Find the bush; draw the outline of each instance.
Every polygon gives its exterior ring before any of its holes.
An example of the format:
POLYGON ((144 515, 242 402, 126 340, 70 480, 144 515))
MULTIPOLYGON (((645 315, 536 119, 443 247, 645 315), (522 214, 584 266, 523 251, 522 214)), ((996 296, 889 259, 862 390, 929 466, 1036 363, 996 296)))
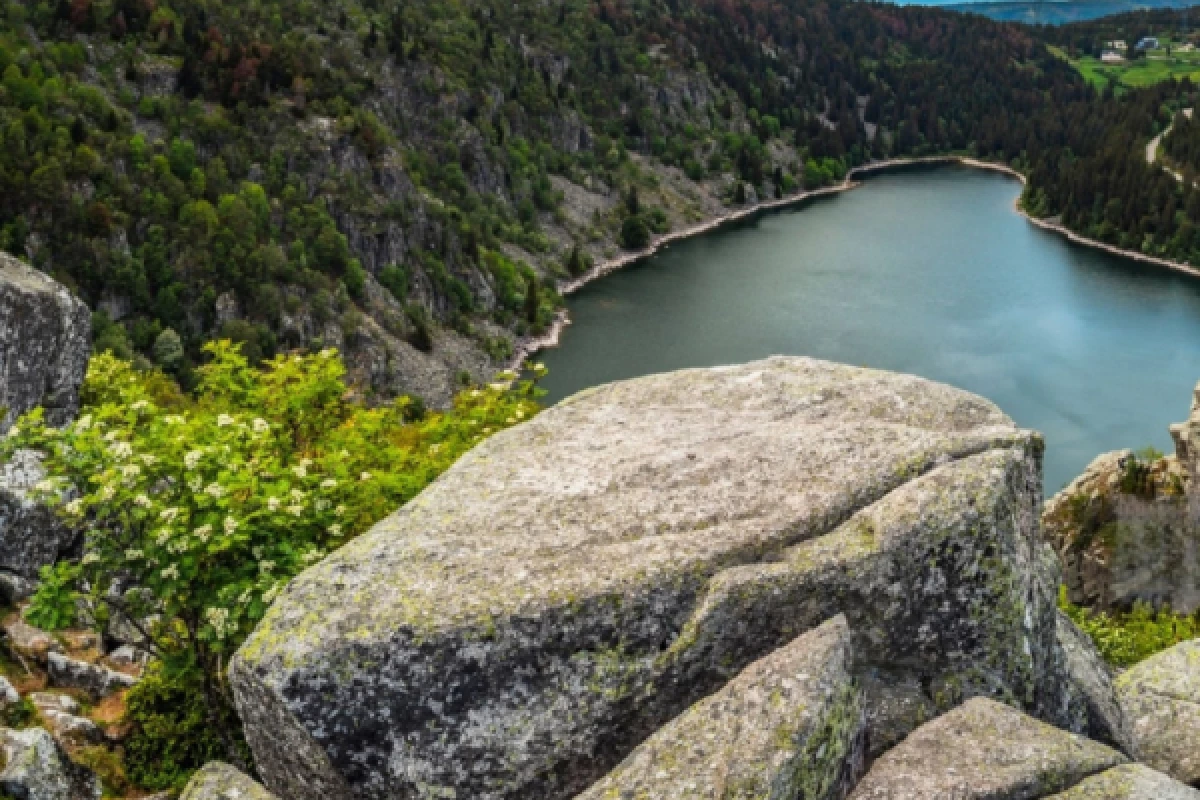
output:
POLYGON ((1113 613, 1099 612, 1073 605, 1067 600, 1065 587, 1060 587, 1059 607, 1092 639, 1101 655, 1111 664, 1121 667, 1131 666, 1161 651, 1188 640, 1200 637, 1200 615, 1177 614, 1165 606, 1156 610, 1146 603, 1136 602, 1130 611, 1113 613))
POLYGON ((421 413, 408 398, 374 409, 352 401, 343 377, 345 369, 335 350, 309 356, 279 356, 256 370, 229 340, 205 346, 212 360, 200 369, 197 395, 188 396, 160 372, 141 372, 109 354, 93 358, 83 390, 84 414, 65 429, 46 428, 40 409, 22 417, 0 444, 0 462, 19 447, 45 452, 49 478, 36 489, 43 500, 87 532, 82 560, 49 568, 27 611, 30 619, 53 629, 70 623, 76 599, 85 597, 100 621, 118 613, 131 620, 159 619, 143 626, 149 649, 158 661, 162 687, 152 682, 133 696, 154 699, 130 711, 146 739, 130 763, 135 780, 164 780, 171 770, 196 767, 192 754, 211 755, 209 745, 180 745, 191 755, 174 757, 160 725, 145 709, 176 704, 159 698, 188 696, 170 725, 201 726, 192 716, 202 713, 205 736, 220 736, 224 757, 238 761, 237 720, 232 712, 224 665, 290 578, 413 497, 476 442, 537 412, 535 387, 510 375, 490 387, 462 392, 449 413, 421 413))

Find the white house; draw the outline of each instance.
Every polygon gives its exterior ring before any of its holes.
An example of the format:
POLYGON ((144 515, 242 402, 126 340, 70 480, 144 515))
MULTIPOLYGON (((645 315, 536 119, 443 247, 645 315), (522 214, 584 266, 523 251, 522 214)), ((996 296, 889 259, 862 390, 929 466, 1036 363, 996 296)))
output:
POLYGON ((1121 63, 1124 61, 1124 57, 1119 53, 1112 50, 1105 50, 1101 55, 1101 59, 1102 63, 1110 64, 1121 63))
POLYGON ((1123 40, 1113 40, 1105 43, 1105 47, 1110 50, 1123 51, 1127 51, 1128 47, 1126 42, 1123 40))

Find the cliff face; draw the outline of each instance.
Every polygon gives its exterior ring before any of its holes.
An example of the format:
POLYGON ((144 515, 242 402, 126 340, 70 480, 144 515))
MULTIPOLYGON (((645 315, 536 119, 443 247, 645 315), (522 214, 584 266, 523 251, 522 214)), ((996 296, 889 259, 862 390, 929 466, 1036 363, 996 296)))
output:
POLYGON ((1188 421, 1170 427, 1177 453, 1159 458, 1141 457, 1127 450, 1097 456, 1084 473, 1046 504, 1044 525, 1062 560, 1069 599, 1074 603, 1100 609, 1127 608, 1137 600, 1159 605, 1166 603, 1179 612, 1190 613, 1200 608, 1200 386, 1196 389, 1188 421))
MULTIPOLYGON (((293 582, 231 664, 231 683, 260 772, 274 792, 288 798, 573 797, 617 765, 642 741, 701 699, 729 684, 748 666, 842 613, 851 651, 845 697, 821 721, 787 728, 777 750, 745 739, 715 744, 713 753, 758 752, 772 764, 798 763, 789 752, 825 735, 836 757, 786 783, 827 787, 817 796, 840 797, 863 754, 853 717, 861 707, 871 751, 878 753, 965 698, 986 694, 1069 730, 1088 727, 1088 709, 1057 638, 1055 558, 1040 536, 1041 440, 978 397, 920 379, 802 359, 777 358, 737 367, 655 376, 590 390, 479 446, 409 505, 293 582)), ((658 773, 644 751, 611 779, 619 786, 658 773)), ((663 749, 677 736, 665 730, 646 747, 663 749)), ((770 783, 763 773, 747 767, 748 780, 770 783)))
POLYGON ((90 351, 90 315, 86 306, 66 289, 42 273, 0 251, 0 432, 7 430, 18 416, 38 406, 44 407, 48 421, 57 425, 67 423, 78 410, 78 391, 84 376, 90 351))

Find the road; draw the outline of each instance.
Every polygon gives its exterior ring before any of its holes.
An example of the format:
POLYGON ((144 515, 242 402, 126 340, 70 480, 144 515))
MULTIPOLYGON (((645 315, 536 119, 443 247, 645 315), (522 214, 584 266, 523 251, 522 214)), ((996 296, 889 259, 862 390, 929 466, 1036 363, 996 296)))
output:
MULTIPOLYGON (((1148 164, 1155 164, 1158 160, 1158 152, 1161 141, 1172 130, 1170 125, 1164 131, 1150 141, 1146 147, 1146 159, 1148 164)), ((1159 165, 1178 180, 1182 182, 1183 178, 1182 174, 1175 171, 1164 165, 1159 165)), ((1193 109, 1184 109, 1182 113, 1190 119, 1193 113, 1193 109)))

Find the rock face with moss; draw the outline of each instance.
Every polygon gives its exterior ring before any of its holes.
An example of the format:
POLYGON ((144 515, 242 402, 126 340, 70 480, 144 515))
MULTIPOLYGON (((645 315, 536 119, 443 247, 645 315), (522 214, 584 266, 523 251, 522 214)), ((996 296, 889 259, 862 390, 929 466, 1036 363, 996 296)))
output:
POLYGON ((1087 777, 1126 762, 1123 755, 1103 745, 1053 727, 987 698, 976 698, 914 731, 900 744, 877 761, 852 794, 850 800, 1033 800, 1069 788, 1087 777))
POLYGON ((1054 557, 1039 536, 1041 440, 977 396, 919 379, 805 359, 777 358, 735 367, 654 376, 589 390, 478 446, 405 508, 293 581, 231 663, 231 686, 261 773, 270 789, 293 800, 330 797, 570 798, 609 772, 643 740, 750 664, 841 612, 853 631, 855 674, 865 689, 871 740, 880 749, 971 695, 989 694, 1066 727, 1083 728, 1084 706, 1071 690, 1056 638, 1054 557))
POLYGON ((78 391, 84 377, 90 349, 90 315, 87 307, 64 287, 37 270, 0 251, 0 432, 5 431, 18 416, 38 406, 45 408, 48 420, 53 424, 65 424, 78 410, 78 391))
POLYGON ((1043 523, 1062 560, 1069 599, 1075 604, 1100 609, 1126 608, 1138 600, 1155 605, 1168 604, 1175 610, 1186 614, 1200 609, 1200 466, 1200 386, 1196 390, 1188 420, 1170 428, 1177 449, 1174 455, 1136 454, 1128 450, 1104 454, 1096 458, 1080 476, 1047 503, 1043 523))
POLYGON ((1200 640, 1191 640, 1152 656, 1119 676, 1115 684, 1121 706, 1130 722, 1140 761, 1187 784, 1200 784, 1200 640))
POLYGON ((196 773, 189 782, 180 796, 179 800, 277 800, 277 798, 252 779, 232 766, 221 762, 211 762, 196 773))
POLYGON ((1060 611, 1057 616, 1057 625, 1059 644, 1065 656, 1068 675, 1084 700, 1087 711, 1087 736, 1113 746, 1131 757, 1136 755, 1136 744, 1123 710, 1118 702, 1114 687, 1111 669, 1100 655, 1091 639, 1060 611))
POLYGON ((1200 792, 1161 773, 1140 764, 1129 764, 1117 767, 1086 779, 1067 791, 1053 796, 1046 800, 1200 800, 1200 792))
POLYGON ((788 800, 799 797, 814 800, 841 800, 860 775, 865 755, 865 721, 861 693, 851 673, 851 633, 845 617, 839 616, 746 668, 717 693, 701 701, 654 734, 602 780, 575 799, 588 800, 634 797, 644 800, 788 800))

